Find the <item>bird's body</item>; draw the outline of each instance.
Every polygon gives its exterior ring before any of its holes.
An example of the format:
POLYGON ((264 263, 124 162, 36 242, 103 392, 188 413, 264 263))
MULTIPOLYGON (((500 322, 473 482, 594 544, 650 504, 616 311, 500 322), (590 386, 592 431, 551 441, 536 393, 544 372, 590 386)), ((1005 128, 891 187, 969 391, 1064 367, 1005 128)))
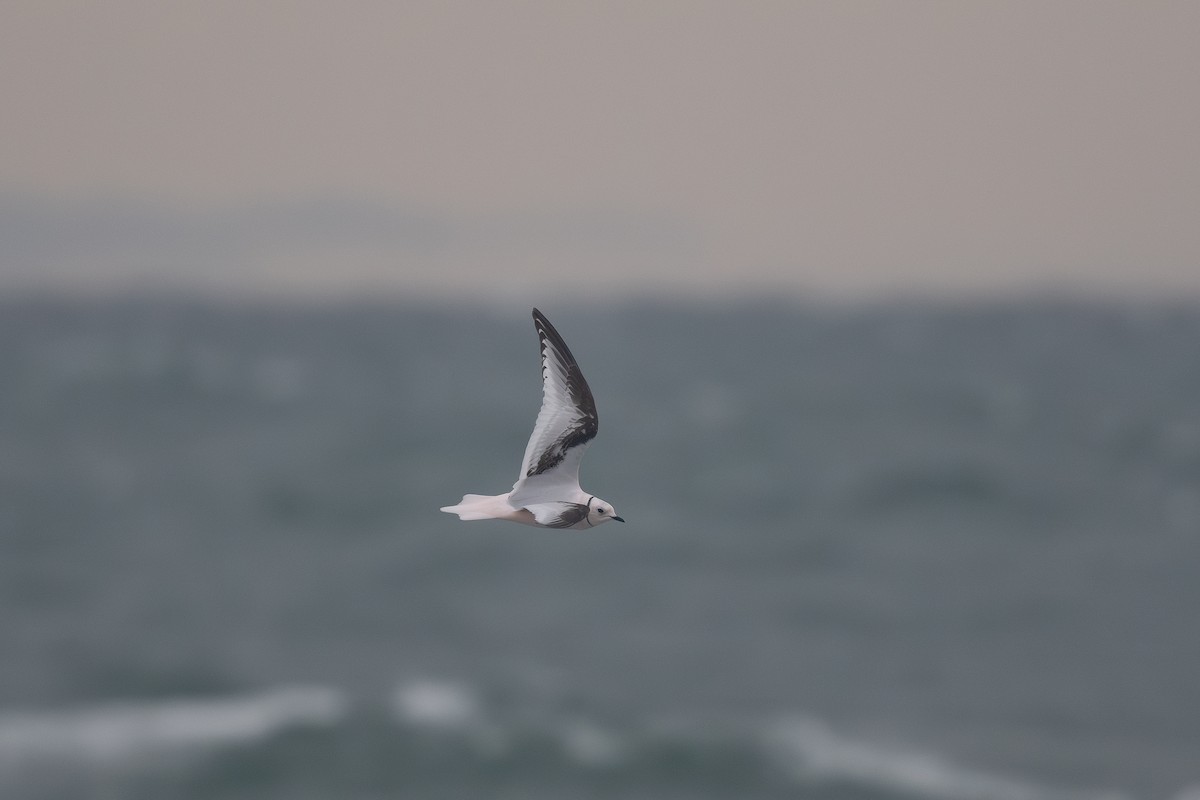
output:
POLYGON ((550 501, 533 505, 538 507, 538 516, 526 506, 517 505, 512 499, 513 491, 499 495, 486 495, 466 494, 458 505, 441 508, 445 512, 457 514, 461 520, 502 519, 540 527, 567 529, 588 529, 605 520, 597 513, 589 513, 589 500, 592 505, 600 502, 600 508, 608 508, 607 504, 581 493, 575 501, 550 501))
POLYGON ((533 318, 540 340, 543 387, 543 400, 534 429, 526 448, 520 476, 509 493, 498 495, 465 495, 459 504, 441 508, 444 512, 457 514, 461 520, 502 519, 546 528, 587 529, 614 519, 623 522, 608 503, 581 490, 578 479, 579 467, 584 451, 598 431, 598 417, 591 391, 576 361, 560 335, 539 310, 533 309, 533 318))

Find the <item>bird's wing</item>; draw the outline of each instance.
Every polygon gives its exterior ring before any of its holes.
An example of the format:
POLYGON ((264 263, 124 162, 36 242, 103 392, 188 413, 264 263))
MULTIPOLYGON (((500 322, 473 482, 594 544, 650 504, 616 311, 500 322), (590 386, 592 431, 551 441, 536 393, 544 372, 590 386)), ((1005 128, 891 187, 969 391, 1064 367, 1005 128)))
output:
POLYGON ((557 528, 568 528, 588 518, 589 509, 587 504, 568 502, 545 502, 541 503, 531 503, 523 506, 533 514, 537 523, 546 527, 557 528))
POLYGON ((597 433, 598 417, 592 393, 574 357, 560 335, 540 311, 533 309, 533 318, 540 342, 543 388, 542 404, 524 455, 521 473, 510 496, 510 502, 519 507, 542 501, 572 498, 579 493, 578 477, 580 462, 587 446, 597 433))

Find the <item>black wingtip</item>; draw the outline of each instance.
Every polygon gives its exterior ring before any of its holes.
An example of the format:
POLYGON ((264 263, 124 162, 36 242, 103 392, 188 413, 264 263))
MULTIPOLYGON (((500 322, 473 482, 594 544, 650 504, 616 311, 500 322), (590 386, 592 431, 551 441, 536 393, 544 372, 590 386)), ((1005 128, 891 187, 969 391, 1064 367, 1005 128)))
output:
MULTIPOLYGON (((532 312, 535 326, 541 336, 548 340, 554 348, 558 350, 568 366, 578 368, 574 357, 561 335, 540 310, 535 307, 532 312)), ((581 373, 578 378, 583 381, 581 373)))

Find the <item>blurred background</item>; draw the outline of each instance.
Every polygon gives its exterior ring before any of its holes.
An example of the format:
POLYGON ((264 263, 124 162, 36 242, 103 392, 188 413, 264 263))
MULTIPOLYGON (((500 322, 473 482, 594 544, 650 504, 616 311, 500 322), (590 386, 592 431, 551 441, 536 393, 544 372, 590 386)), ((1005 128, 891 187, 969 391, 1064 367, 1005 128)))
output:
POLYGON ((956 800, 1194 800, 1200 796, 1200 64, 1200 5, 1163 2, 516 3, 20 2, 0 4, 0 793, 4 798, 774 798, 956 800), (630 522, 585 534, 455 520, 437 507, 511 486, 540 398, 532 305, 555 322, 586 370, 603 420, 582 479, 630 522))

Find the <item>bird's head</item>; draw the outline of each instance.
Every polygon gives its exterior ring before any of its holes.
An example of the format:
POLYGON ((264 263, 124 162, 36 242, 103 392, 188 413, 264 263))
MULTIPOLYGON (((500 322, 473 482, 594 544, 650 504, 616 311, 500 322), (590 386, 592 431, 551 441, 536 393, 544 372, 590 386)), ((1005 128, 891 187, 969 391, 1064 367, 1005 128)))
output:
POLYGON ((626 521, 617 515, 612 505, 598 498, 593 497, 588 504, 588 522, 593 526, 613 520, 624 522, 626 521))

